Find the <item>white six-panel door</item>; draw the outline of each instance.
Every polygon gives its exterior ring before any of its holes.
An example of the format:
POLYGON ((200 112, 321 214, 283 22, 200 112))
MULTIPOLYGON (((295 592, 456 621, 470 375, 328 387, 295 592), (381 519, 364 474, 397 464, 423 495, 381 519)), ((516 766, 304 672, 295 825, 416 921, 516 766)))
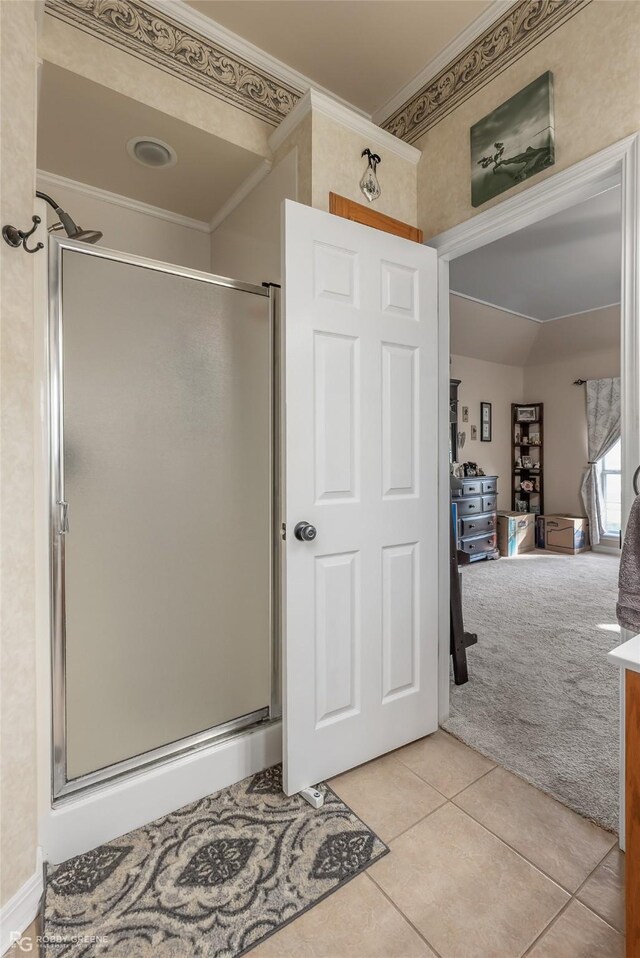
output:
POLYGON ((286 587, 284 657, 284 789, 289 795, 437 729, 437 415, 437 264, 434 250, 287 200, 285 207, 285 281, 284 288, 286 380, 286 587), (293 528, 304 519, 318 530, 313 541, 298 541, 293 528))

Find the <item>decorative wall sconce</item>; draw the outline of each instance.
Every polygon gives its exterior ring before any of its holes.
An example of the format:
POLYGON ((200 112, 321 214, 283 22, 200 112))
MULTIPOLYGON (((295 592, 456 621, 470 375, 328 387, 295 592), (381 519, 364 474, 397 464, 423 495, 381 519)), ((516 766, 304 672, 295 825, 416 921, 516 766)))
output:
POLYGON ((362 151, 361 157, 368 156, 368 163, 359 185, 361 190, 369 202, 373 202, 381 196, 381 189, 376 174, 377 165, 381 162, 380 155, 373 153, 368 147, 362 151))

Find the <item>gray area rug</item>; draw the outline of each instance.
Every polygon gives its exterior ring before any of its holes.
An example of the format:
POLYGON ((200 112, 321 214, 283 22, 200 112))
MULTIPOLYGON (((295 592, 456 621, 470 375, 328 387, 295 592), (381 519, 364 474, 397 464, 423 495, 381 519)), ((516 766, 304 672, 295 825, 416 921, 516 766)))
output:
POLYGON ((389 851, 387 847, 325 784, 318 787, 326 794, 323 808, 315 811, 298 796, 287 798, 282 791, 280 766, 271 768, 89 852, 54 867, 48 874, 45 909, 45 930, 47 958, 85 958, 107 955, 111 958, 230 958, 241 955, 341 886, 389 851))
POLYGON ((586 817, 612 831, 618 831, 619 717, 619 671, 607 662, 606 653, 622 641, 620 634, 602 627, 615 625, 618 558, 590 551, 574 557, 537 551, 523 556, 476 563, 463 568, 463 605, 465 630, 478 633, 478 644, 468 648, 469 684, 451 687, 451 714, 444 727, 455 736, 586 817))

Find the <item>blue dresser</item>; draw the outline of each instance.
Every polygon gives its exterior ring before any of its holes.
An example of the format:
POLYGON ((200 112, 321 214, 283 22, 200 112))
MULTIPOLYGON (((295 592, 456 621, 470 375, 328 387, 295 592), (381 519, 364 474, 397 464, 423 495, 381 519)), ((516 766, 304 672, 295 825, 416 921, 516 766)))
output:
POLYGON ((483 559, 494 559, 499 557, 497 545, 497 502, 498 476, 458 478, 451 477, 451 496, 453 516, 459 563, 466 564, 483 559))

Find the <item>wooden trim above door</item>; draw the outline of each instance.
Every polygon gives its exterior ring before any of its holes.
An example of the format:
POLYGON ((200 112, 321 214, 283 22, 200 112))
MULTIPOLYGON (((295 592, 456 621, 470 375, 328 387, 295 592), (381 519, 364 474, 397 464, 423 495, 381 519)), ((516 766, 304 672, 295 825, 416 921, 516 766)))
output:
POLYGON ((364 225, 387 232, 418 243, 423 244, 423 231, 417 228, 382 213, 334 193, 329 192, 329 209, 331 213, 364 225))

